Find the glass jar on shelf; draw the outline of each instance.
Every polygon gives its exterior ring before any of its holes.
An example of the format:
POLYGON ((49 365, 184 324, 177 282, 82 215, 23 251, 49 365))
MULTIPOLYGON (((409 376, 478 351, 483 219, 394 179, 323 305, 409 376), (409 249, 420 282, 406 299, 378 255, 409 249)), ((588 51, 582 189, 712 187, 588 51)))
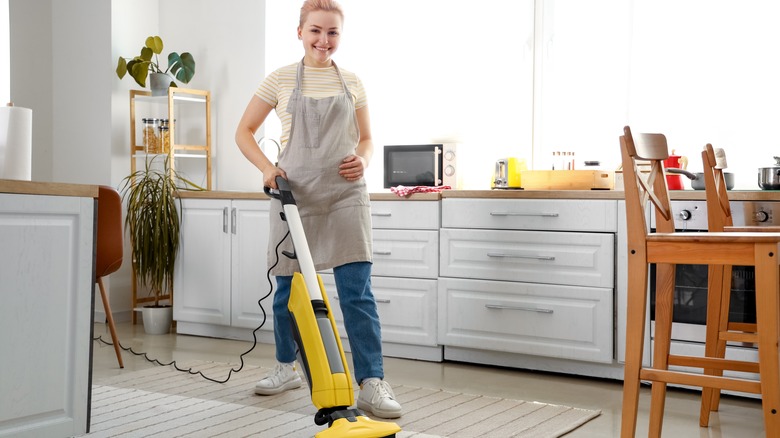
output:
POLYGON ((142 118, 142 141, 145 152, 150 154, 159 153, 159 139, 157 131, 157 119, 153 118, 142 118))
POLYGON ((161 153, 169 154, 170 150, 170 133, 168 125, 160 125, 159 128, 159 137, 161 149, 161 153))

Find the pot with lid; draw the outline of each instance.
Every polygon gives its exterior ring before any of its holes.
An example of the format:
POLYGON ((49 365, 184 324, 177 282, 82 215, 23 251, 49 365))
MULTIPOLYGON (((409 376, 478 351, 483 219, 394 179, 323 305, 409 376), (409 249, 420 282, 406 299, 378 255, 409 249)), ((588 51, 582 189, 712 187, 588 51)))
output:
POLYGON ((780 157, 776 156, 774 158, 776 162, 775 166, 769 167, 763 167, 758 169, 758 184, 761 189, 768 190, 780 190, 780 157))

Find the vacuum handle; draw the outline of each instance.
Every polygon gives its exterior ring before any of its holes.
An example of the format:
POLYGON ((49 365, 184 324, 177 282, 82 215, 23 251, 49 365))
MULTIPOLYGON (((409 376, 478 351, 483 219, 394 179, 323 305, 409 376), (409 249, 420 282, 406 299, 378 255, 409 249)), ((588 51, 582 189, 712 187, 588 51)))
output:
POLYGON ((296 205, 289 183, 285 178, 281 176, 277 176, 275 180, 277 184, 278 189, 275 190, 270 188, 271 187, 264 186, 264 190, 265 194, 272 198, 280 200, 284 206, 289 204, 296 205))

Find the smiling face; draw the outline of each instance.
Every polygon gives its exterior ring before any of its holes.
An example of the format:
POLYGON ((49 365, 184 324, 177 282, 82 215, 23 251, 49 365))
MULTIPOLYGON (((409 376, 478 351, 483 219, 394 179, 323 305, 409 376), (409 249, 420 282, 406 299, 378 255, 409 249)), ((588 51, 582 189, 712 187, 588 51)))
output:
POLYGON ((308 14, 304 23, 298 29, 298 36, 302 41, 305 52, 304 60, 304 64, 311 67, 329 67, 331 64, 331 55, 336 52, 340 39, 342 24, 342 18, 337 12, 317 11, 313 11, 308 14))

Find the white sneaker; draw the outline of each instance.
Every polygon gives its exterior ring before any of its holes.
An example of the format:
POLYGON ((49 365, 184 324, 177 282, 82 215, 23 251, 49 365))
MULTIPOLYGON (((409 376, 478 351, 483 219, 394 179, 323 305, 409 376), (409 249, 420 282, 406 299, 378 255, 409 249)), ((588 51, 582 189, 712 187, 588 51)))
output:
POLYGON ((370 378, 363 381, 359 394, 357 402, 357 408, 380 418, 399 418, 401 415, 401 405, 395 400, 395 396, 390 385, 385 381, 375 378, 370 378))
POLYGON ((289 390, 301 387, 301 379, 297 372, 293 363, 278 363, 275 368, 256 384, 255 389, 255 393, 259 395, 274 395, 289 390))

